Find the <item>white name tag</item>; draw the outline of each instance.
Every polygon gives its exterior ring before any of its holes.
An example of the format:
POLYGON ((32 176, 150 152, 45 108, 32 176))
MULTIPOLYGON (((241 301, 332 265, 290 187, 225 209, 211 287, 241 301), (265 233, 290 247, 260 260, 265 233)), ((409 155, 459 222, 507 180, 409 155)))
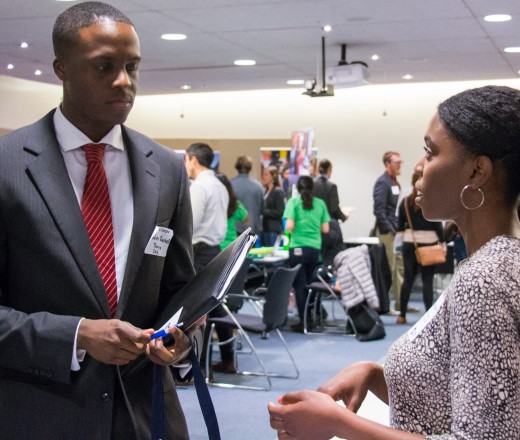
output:
POLYGON ((400 193, 400 187, 397 185, 393 185, 391 188, 393 196, 394 195, 399 195, 400 193))
POLYGON ((407 332, 408 337, 410 341, 413 341, 419 334, 432 320, 438 312, 441 307, 446 299, 446 291, 445 291, 423 317, 407 332))
POLYGON ((150 239, 145 249, 145 254, 153 255, 163 257, 165 257, 170 243, 173 237, 174 233, 171 229, 163 227, 156 226, 150 239))

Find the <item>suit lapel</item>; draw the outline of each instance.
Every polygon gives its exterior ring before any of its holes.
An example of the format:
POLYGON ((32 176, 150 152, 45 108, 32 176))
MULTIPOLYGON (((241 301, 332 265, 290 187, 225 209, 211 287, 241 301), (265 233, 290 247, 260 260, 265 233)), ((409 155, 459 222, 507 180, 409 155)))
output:
POLYGON ((133 285, 143 258, 145 248, 152 235, 155 226, 159 203, 160 167, 152 160, 153 152, 151 144, 144 140, 138 142, 136 138, 123 127, 124 142, 128 153, 132 179, 134 213, 133 226, 127 262, 117 310, 117 317, 121 316, 129 299, 133 285))
POLYGON ((107 317, 109 316, 108 303, 104 287, 95 259, 78 202, 71 183, 54 131, 52 116, 52 111, 41 121, 34 125, 35 129, 34 136, 31 136, 24 148, 27 153, 33 156, 33 160, 28 160, 27 167, 27 172, 33 183, 37 188, 75 261, 91 289, 100 308, 107 317))

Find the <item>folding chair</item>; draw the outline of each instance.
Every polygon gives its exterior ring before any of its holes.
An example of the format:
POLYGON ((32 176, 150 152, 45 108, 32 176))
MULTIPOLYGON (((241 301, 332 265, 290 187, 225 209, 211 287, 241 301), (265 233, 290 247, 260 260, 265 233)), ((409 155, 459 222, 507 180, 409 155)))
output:
POLYGON ((307 292, 305 307, 305 312, 303 320, 303 330, 304 334, 313 334, 328 333, 335 334, 352 335, 353 331, 347 333, 347 328, 350 318, 345 312, 340 302, 341 292, 335 289, 332 283, 335 276, 333 266, 319 268, 316 276, 318 280, 306 286, 307 292), (328 301, 330 305, 330 317, 324 316, 323 302, 328 301), (336 316, 336 307, 340 307, 340 312, 341 318, 336 316))
POLYGON ((299 370, 280 329, 285 323, 287 319, 287 311, 290 291, 300 265, 293 268, 278 267, 265 290, 265 295, 259 296, 245 294, 239 295, 232 293, 227 294, 230 299, 238 297, 252 304, 255 314, 234 313, 223 303, 227 316, 219 318, 209 318, 207 323, 210 327, 207 343, 206 364, 207 381, 209 385, 230 388, 261 390, 271 390, 271 377, 292 378, 299 378, 299 370), (235 364, 238 375, 247 376, 260 376, 266 378, 266 385, 262 386, 237 384, 230 381, 210 379, 211 354, 214 346, 231 343, 237 345, 237 342, 244 343, 249 347, 251 353, 255 358, 260 368, 259 371, 241 371, 236 361, 237 352, 235 348, 235 364), (290 374, 284 374, 268 371, 248 333, 260 333, 262 339, 267 339, 271 331, 276 332, 290 359, 294 373, 290 374), (227 341, 213 341, 213 335, 216 324, 231 326, 235 331, 235 335, 227 341))

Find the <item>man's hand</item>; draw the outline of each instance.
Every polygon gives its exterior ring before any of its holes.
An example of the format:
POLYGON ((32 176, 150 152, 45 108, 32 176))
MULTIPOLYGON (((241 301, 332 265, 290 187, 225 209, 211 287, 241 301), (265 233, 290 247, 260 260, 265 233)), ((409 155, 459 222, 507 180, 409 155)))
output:
MULTIPOLYGON (((153 339, 146 348, 146 353, 149 359, 153 362, 163 366, 172 365, 178 363, 187 357, 191 349, 191 345, 189 339, 183 331, 173 325, 168 331, 174 339, 174 343, 168 346, 164 346, 162 338, 153 339)), ((190 327, 189 331, 193 331, 205 323, 207 317, 204 315, 190 327)), ((150 334, 153 334, 153 329, 150 334)))
POLYGON ((121 365, 125 365, 136 358, 145 351, 145 348, 150 341, 150 331, 140 329, 127 322, 115 319, 107 320, 97 320, 83 319, 80 323, 78 331, 77 342, 77 348, 86 350, 88 354, 98 361, 106 364, 121 365))
POLYGON ((151 362, 164 366, 173 365, 185 358, 191 349, 190 341, 183 331, 174 326, 168 329, 168 331, 172 336, 174 340, 174 343, 168 346, 164 346, 162 338, 152 339, 150 343, 146 348, 146 353, 151 362))

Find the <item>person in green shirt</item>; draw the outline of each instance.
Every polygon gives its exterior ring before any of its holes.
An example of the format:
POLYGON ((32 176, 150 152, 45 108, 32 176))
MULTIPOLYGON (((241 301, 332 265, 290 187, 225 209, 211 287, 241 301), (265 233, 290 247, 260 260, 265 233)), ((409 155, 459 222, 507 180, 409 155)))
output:
POLYGON ((291 233, 289 245, 289 263, 292 268, 301 263, 302 267, 293 283, 300 322, 292 326, 293 331, 303 331, 303 320, 306 297, 305 286, 312 282, 313 272, 320 262, 321 236, 329 232, 329 226, 330 216, 326 205, 323 200, 313 197, 313 179, 309 176, 301 176, 297 182, 297 188, 299 195, 288 200, 283 216, 286 220, 286 231, 291 233))
POLYGON ((230 182, 226 176, 221 173, 217 173, 216 177, 223 183, 227 190, 229 195, 229 200, 227 214, 227 231, 224 239, 220 244, 221 250, 225 249, 238 235, 236 229, 235 222, 243 222, 248 223, 249 221, 248 212, 244 206, 237 197, 233 190, 230 182))

